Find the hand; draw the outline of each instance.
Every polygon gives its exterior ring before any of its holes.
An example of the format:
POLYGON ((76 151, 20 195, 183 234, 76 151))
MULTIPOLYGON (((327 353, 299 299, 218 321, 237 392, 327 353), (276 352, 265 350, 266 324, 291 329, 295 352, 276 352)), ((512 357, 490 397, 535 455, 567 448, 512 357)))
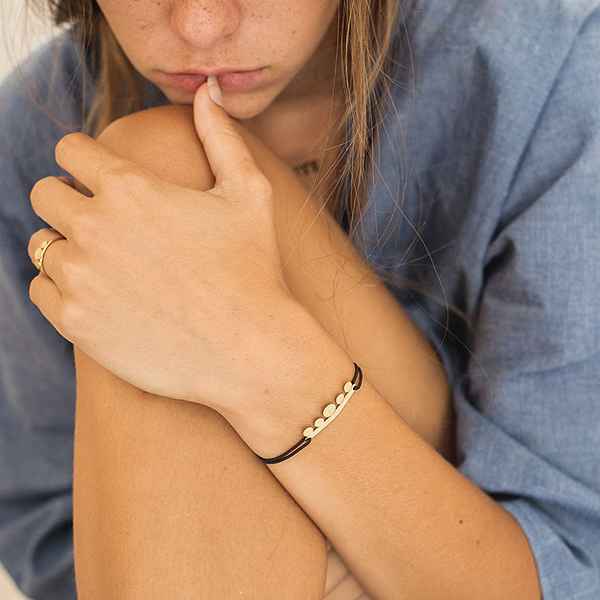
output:
POLYGON ((82 133, 66 135, 56 146, 56 162, 78 180, 79 187, 70 186, 64 178, 48 177, 37 182, 30 193, 34 212, 55 229, 41 229, 32 235, 29 245, 30 258, 43 241, 64 236, 47 248, 44 258, 44 270, 31 281, 30 298, 61 335, 115 375, 150 393, 209 404, 208 399, 231 400, 256 383, 262 349, 288 313, 280 312, 292 299, 283 278, 275 228, 272 190, 226 113, 210 100, 206 84, 195 93, 194 120, 216 181, 214 189, 204 192, 175 185, 115 153, 82 133))

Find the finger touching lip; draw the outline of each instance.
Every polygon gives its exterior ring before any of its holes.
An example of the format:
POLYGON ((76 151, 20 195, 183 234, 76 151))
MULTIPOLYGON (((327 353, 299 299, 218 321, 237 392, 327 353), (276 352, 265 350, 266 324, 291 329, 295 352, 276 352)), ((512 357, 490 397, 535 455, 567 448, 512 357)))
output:
MULTIPOLYGON (((218 79, 220 87, 223 92, 242 92, 252 88, 260 84, 264 75, 264 67, 249 71, 230 71, 215 75, 218 79)), ((193 93, 202 85, 207 81, 207 75, 199 73, 164 73, 167 84, 187 92, 193 93)))

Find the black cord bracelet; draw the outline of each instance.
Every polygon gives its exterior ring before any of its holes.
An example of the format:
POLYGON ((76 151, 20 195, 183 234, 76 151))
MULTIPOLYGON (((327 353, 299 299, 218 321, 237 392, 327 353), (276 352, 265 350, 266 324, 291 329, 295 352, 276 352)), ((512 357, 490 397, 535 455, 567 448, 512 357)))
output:
POLYGON ((340 412, 354 392, 361 387, 363 377, 361 368, 354 362, 355 370, 352 380, 345 383, 343 388, 345 393, 340 394, 336 397, 335 404, 328 404, 323 411, 323 417, 319 417, 314 423, 314 426, 306 428, 303 433, 304 437, 296 444, 285 452, 278 456, 270 459, 264 458, 257 455, 263 463, 272 464, 281 462, 291 457, 310 444, 313 438, 329 424, 340 412), (358 384, 354 385, 357 380, 358 378, 358 384))

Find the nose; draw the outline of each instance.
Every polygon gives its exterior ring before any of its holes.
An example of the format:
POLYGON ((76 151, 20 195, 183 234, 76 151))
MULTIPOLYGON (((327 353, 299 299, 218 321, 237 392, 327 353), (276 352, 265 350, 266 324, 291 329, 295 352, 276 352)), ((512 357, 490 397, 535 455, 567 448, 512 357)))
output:
POLYGON ((178 35, 191 45, 200 48, 207 48, 235 32, 239 24, 239 11, 236 0, 180 0, 174 3, 171 16, 171 25, 178 35))

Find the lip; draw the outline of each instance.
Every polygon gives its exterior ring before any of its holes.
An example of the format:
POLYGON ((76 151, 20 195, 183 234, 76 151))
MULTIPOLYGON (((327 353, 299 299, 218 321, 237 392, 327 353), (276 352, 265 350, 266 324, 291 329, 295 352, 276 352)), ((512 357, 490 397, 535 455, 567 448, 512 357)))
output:
POLYGON ((265 68, 261 68, 253 70, 239 70, 241 71, 228 70, 200 72, 176 73, 169 73, 161 71, 169 85, 175 87, 184 91, 194 93, 201 85, 205 83, 209 75, 214 75, 218 78, 219 86, 223 92, 243 92, 261 83, 265 68))

